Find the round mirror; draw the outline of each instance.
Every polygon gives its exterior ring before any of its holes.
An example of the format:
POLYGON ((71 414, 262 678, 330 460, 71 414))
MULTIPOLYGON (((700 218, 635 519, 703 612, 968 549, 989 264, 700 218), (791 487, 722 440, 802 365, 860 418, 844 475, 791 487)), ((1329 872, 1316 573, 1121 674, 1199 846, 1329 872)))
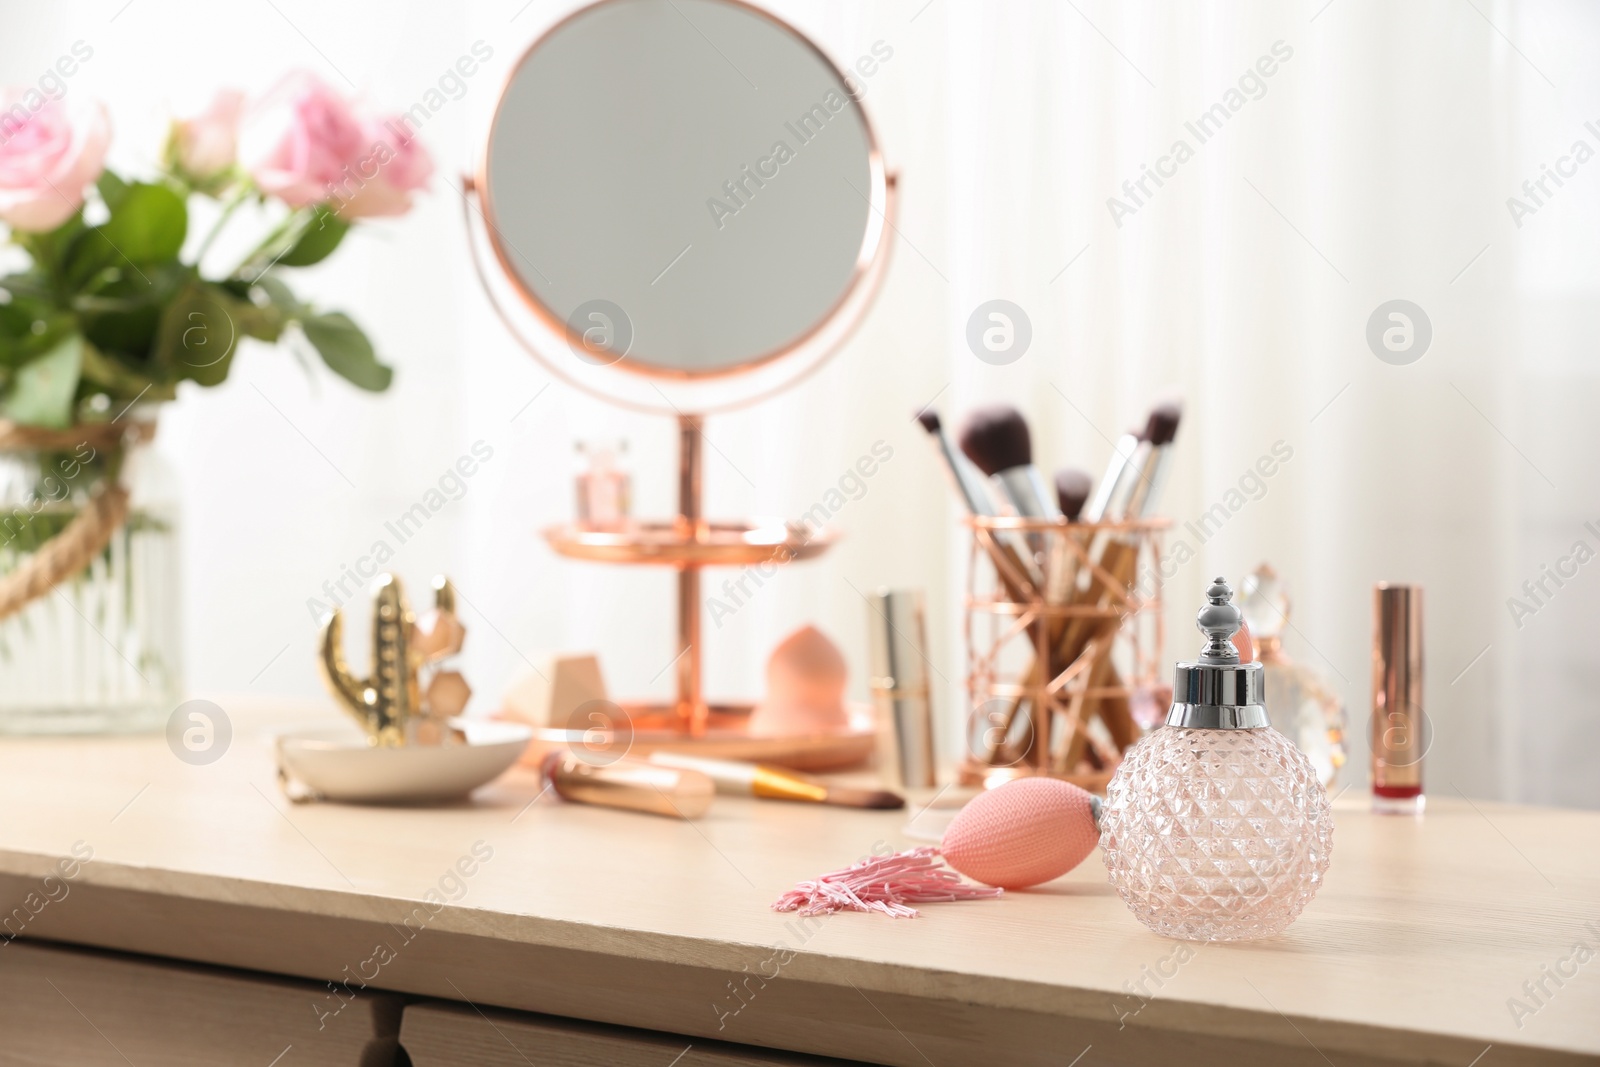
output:
POLYGON ((888 183, 869 123, 845 76, 808 40, 771 15, 734 0, 603 0, 556 23, 517 62, 495 110, 477 182, 489 244, 512 285, 565 350, 536 346, 543 360, 595 391, 595 365, 662 379, 706 379, 793 363, 788 381, 820 361, 843 337, 829 325, 866 299, 882 255, 888 183))

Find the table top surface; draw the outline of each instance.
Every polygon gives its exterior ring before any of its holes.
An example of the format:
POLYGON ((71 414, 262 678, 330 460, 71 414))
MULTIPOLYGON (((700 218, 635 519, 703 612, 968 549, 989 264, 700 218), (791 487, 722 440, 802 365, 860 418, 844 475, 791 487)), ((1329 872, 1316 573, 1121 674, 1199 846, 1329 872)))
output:
POLYGON ((1600 963, 1573 951, 1578 943, 1600 952, 1600 813, 1518 807, 1445 795, 1433 797, 1423 818, 1372 816, 1359 784, 1336 799, 1333 863, 1323 890, 1285 935, 1257 943, 1180 948, 1136 923, 1108 884, 1098 853, 1056 883, 994 900, 928 905, 914 921, 852 913, 828 918, 797 944, 792 916, 772 912, 770 904, 798 881, 841 867, 883 846, 908 847, 905 812, 868 812, 724 797, 693 823, 560 802, 521 768, 456 807, 405 809, 289 803, 276 786, 271 737, 290 728, 331 725, 334 711, 258 700, 228 703, 234 733, 228 753, 211 765, 191 766, 174 757, 163 736, 0 740, 0 874, 41 878, 80 841, 94 852, 75 877, 84 883, 192 900, 228 901, 339 919, 371 916, 371 901, 420 901, 480 841, 493 850, 434 924, 437 929, 644 960, 673 961, 690 948, 701 964, 739 972, 779 943, 797 951, 783 973, 811 981, 1042 1012, 1081 1002, 1084 991, 1133 1010, 1135 982, 1164 1004, 1198 1006, 1281 1029, 1286 1021, 1334 1022, 1576 1054, 1600 1054, 1600 963))

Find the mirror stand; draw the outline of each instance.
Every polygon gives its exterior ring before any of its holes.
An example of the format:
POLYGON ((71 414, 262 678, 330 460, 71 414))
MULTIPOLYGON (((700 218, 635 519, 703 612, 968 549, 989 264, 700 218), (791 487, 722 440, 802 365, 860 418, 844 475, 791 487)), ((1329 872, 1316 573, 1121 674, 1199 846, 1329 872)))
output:
MULTIPOLYGON (((679 732, 696 737, 704 736, 709 726, 710 710, 704 699, 702 686, 700 565, 684 564, 678 570, 677 611, 678 621, 677 694, 674 715, 679 732)), ((677 525, 681 535, 693 542, 704 541, 706 531, 702 510, 703 416, 679 414, 678 507, 677 525)))
MULTIPOLYGON (((605 531, 570 522, 541 531, 558 556, 584 561, 672 568, 677 576, 676 656, 652 678, 674 671, 676 695, 668 702, 620 705, 564 730, 551 722, 538 740, 611 756, 683 747, 704 755, 822 769, 860 763, 875 742, 870 706, 850 704, 842 731, 836 715, 806 717, 786 708, 709 702, 703 690, 704 609, 719 621, 727 603, 702 600, 701 572, 710 566, 737 569, 736 589, 826 551, 837 535, 799 520, 708 520, 702 509, 702 428, 705 415, 748 406, 792 387, 836 351, 864 315, 887 265, 896 193, 854 79, 799 30, 747 0, 593 0, 548 25, 517 59, 496 100, 475 174, 461 183, 469 249, 492 306, 514 336, 556 379, 623 408, 678 416, 678 513, 662 521, 635 520, 605 531), (578 145, 627 147, 626 167, 571 148, 578 145), (761 736, 791 722, 818 735, 761 736)), ((669 652, 646 652, 649 670, 669 652)))

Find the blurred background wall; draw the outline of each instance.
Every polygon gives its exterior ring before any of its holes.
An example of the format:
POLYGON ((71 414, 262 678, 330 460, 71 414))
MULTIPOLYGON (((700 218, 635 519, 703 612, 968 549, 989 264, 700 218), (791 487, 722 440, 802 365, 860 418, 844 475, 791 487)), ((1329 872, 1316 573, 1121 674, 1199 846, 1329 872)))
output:
MULTIPOLYGON (((1272 561, 1295 597, 1287 650, 1321 670, 1346 698, 1357 748, 1347 778, 1364 779, 1372 581, 1416 581, 1426 586, 1430 791, 1598 807, 1600 564, 1586 564, 1536 605, 1522 589, 1582 542, 1600 551, 1600 366, 1592 352, 1600 315, 1600 161, 1573 162, 1579 141, 1600 152, 1600 10, 1574 0, 1540 2, 1324 0, 1279 4, 820 2, 767 3, 844 63, 888 47, 864 97, 902 192, 891 273, 865 325, 822 371, 779 399, 708 422, 706 503, 711 514, 800 516, 880 439, 894 454, 836 518, 847 538, 821 561, 787 568, 734 616, 708 625, 707 672, 714 695, 758 695, 767 651, 789 629, 811 620, 842 644, 864 697, 865 590, 882 585, 926 588, 949 750, 956 750, 964 668, 959 615, 967 547, 913 411, 933 400, 951 421, 980 400, 1012 400, 1030 417, 1040 464, 1101 470, 1115 437, 1167 389, 1188 400, 1166 509, 1181 524, 1216 504, 1279 441, 1293 453, 1169 581, 1169 660, 1193 652, 1192 611, 1207 581, 1272 561), (996 297, 1020 305, 1032 324, 1031 348, 1007 367, 977 360, 964 339, 972 310, 996 297), (1420 361, 1382 363, 1365 339, 1372 312, 1398 298, 1424 309, 1433 337, 1420 361), (1188 126, 1220 103, 1228 113, 1197 136, 1188 126), (1563 182, 1523 188, 1559 165, 1563 182)), ((492 317, 468 262, 461 174, 472 167, 499 84, 519 52, 572 3, 328 5, 292 0, 206 5, 116 0, 68 5, 0 3, 3 80, 29 83, 80 40, 94 50, 68 88, 107 100, 116 130, 111 164, 138 172, 172 114, 195 111, 223 84, 258 93, 295 65, 398 111, 438 88, 447 98, 421 131, 439 166, 430 194, 409 218, 367 226, 302 289, 361 321, 398 373, 391 393, 373 399, 280 351, 246 347, 223 388, 188 392, 165 416, 159 445, 185 487, 187 680, 198 692, 315 695, 312 601, 480 440, 494 455, 389 564, 414 584, 441 570, 458 578, 471 630, 466 669, 486 713, 513 674, 545 650, 599 650, 614 694, 667 694, 673 641, 670 575, 563 563, 541 544, 539 527, 571 516, 575 438, 626 437, 638 514, 668 514, 674 502, 674 425, 606 406, 552 381, 492 317), (440 81, 480 41, 494 54, 472 78, 440 81)), ((550 146, 627 166, 627 145, 550 146)))

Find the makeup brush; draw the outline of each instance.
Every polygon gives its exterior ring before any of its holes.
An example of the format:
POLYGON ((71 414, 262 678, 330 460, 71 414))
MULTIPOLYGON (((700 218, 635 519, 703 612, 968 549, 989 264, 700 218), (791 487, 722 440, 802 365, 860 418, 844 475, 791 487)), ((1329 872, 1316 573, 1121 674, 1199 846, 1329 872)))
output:
POLYGON ((1091 489, 1091 479, 1087 473, 1077 468, 1062 468, 1056 472, 1055 483, 1057 504, 1063 516, 1069 521, 1077 521, 1089 497, 1091 489))
POLYGON ((780 768, 754 763, 690 756, 674 752, 653 752, 648 761, 659 766, 697 772, 710 778, 715 784, 717 793, 825 804, 844 807, 872 809, 899 809, 905 806, 904 798, 888 790, 859 788, 836 785, 780 768))
MULTIPOLYGON (((1015 513, 1026 518, 1061 518, 1055 499, 1032 461, 1031 435, 1025 419, 1015 407, 1004 403, 979 407, 969 413, 958 435, 960 449, 986 475, 1015 513)), ((1065 583, 1066 568, 1051 560, 1045 560, 1050 574, 1044 577, 1045 587, 1041 590, 1052 603, 1064 599, 1070 590, 1065 583)), ((986 732, 986 757, 992 762, 1009 732, 1024 701, 1019 697, 1014 700, 1005 719, 1005 733, 986 732)), ((1043 534, 1028 534, 1025 540, 1033 551, 1017 553, 1031 563, 1031 556, 1044 548, 1043 534)))
MULTIPOLYGON (((1083 515, 1085 522, 1137 519, 1150 512, 1164 478, 1170 443, 1174 439, 1181 414, 1181 401, 1171 400, 1157 404, 1151 411, 1142 429, 1124 435, 1119 441, 1105 477, 1083 515), (1129 441, 1133 442, 1131 455, 1127 453, 1129 441)), ((1097 560, 1103 560, 1109 553, 1109 542, 1118 538, 1102 533, 1090 551, 1097 560)), ((1103 590, 1090 589, 1090 599, 1095 601, 1103 590)))
POLYGON ((1053 494, 1047 491, 1043 478, 1032 462, 1031 438, 1027 424, 1020 412, 1010 405, 998 404, 978 408, 969 414, 958 436, 961 451, 988 476, 1017 514, 1032 518, 1060 518, 1053 494))
MULTIPOLYGON (((1046 598, 1050 604, 1060 604, 1065 602, 1077 580, 1077 558, 1068 539, 1082 540, 1078 531, 1059 531, 1050 539, 1047 565, 1046 598)), ((1055 474, 1056 500, 1063 517, 1070 522, 1076 522, 1090 494, 1092 481, 1087 473, 1077 468, 1063 468, 1055 474)), ((1052 623, 1052 632, 1059 628, 1060 622, 1052 623)))
POLYGON ((993 515, 995 510, 983 477, 974 470, 971 463, 957 453, 942 425, 939 414, 930 407, 922 409, 916 416, 917 420, 934 440, 945 466, 946 472, 952 485, 963 500, 969 512, 978 515, 993 515))
POLYGON ((569 752, 555 750, 541 761, 540 771, 548 787, 564 800, 686 819, 697 818, 709 809, 715 794, 714 784, 708 776, 692 769, 663 767, 624 758, 607 764, 592 764, 569 752))
MULTIPOLYGON (((946 475, 970 514, 989 516, 997 514, 986 480, 965 457, 957 452, 944 429, 939 414, 930 407, 922 409, 916 417, 935 443, 945 467, 946 475)), ((994 534, 1002 549, 1009 549, 1009 555, 1031 585, 1037 588, 1041 577, 1031 549, 1023 538, 1013 530, 994 534)))
POLYGON ((1171 443, 1175 438, 1182 414, 1182 402, 1174 399, 1157 404, 1150 413, 1143 435, 1149 446, 1148 454, 1140 466, 1138 476, 1123 512, 1128 518, 1138 518, 1150 513, 1164 483, 1171 443))
MULTIPOLYGON (((1119 518, 1138 520, 1153 512, 1164 484, 1172 445, 1181 420, 1182 406, 1178 399, 1158 403, 1150 413, 1143 434, 1137 474, 1133 480, 1125 503, 1119 510, 1119 518)), ((1095 557, 1100 570, 1115 576, 1120 586, 1134 582, 1137 559, 1137 541, 1126 534, 1109 537, 1095 557)), ((1124 700, 1091 696, 1085 705, 1100 717, 1121 748, 1138 735, 1124 700)), ((1067 629, 1058 651, 1062 662, 1070 662, 1097 630, 1080 619, 1067 629)), ((1075 737, 1058 764, 1058 769, 1072 768, 1083 753, 1087 736, 1075 737)), ((1088 684, 1091 691, 1104 685, 1112 666, 1108 656, 1094 665, 1088 684)), ((1089 600, 1106 606, 1111 593, 1098 581, 1090 581, 1089 600)), ((1100 626, 1099 634, 1108 638, 1116 630, 1116 621, 1100 626)))
POLYGON ((1132 463, 1141 443, 1141 432, 1131 430, 1124 433, 1116 443, 1106 469, 1091 500, 1082 514, 1083 520, 1087 522, 1098 522, 1108 517, 1112 502, 1116 498, 1119 486, 1125 485, 1132 472, 1132 463))

